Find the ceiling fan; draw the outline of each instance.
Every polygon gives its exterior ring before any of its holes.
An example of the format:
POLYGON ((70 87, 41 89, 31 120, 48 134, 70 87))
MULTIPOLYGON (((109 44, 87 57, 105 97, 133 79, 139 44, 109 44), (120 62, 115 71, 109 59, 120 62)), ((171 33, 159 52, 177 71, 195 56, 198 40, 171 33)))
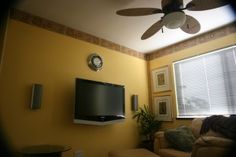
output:
POLYGON ((163 13, 164 15, 160 20, 155 23, 149 28, 145 31, 141 38, 143 40, 144 40, 150 37, 160 30, 164 26, 170 29, 174 29, 179 28, 183 31, 190 34, 194 34, 198 32, 199 32, 201 27, 199 22, 193 17, 184 13, 184 10, 195 11, 200 11, 212 9, 226 5, 229 3, 228 0, 193 0, 190 2, 184 7, 183 4, 183 0, 162 0, 161 3, 162 9, 156 8, 132 8, 119 10, 116 12, 118 15, 125 16, 137 16, 150 15, 154 14, 163 13))

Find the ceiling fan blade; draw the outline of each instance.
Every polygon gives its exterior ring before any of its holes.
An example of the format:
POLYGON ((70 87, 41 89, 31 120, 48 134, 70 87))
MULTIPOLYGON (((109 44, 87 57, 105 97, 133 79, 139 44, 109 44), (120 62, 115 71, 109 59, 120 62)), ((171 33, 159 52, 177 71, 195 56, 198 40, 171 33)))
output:
POLYGON ((126 16, 137 16, 150 15, 158 13, 162 13, 162 10, 157 8, 131 8, 129 9, 118 10, 116 13, 119 15, 126 16))
POLYGON ((161 20, 157 22, 152 25, 149 29, 145 31, 141 38, 143 40, 144 40, 150 37, 160 30, 162 28, 163 24, 162 25, 162 20, 161 20))
POLYGON ((192 16, 186 15, 186 20, 183 26, 179 28, 181 28, 184 32, 191 34, 195 34, 195 33, 199 32, 201 27, 199 22, 194 18, 192 16))
POLYGON ((212 9, 216 8, 229 4, 229 0, 193 0, 186 5, 187 10, 194 11, 200 11, 212 9))

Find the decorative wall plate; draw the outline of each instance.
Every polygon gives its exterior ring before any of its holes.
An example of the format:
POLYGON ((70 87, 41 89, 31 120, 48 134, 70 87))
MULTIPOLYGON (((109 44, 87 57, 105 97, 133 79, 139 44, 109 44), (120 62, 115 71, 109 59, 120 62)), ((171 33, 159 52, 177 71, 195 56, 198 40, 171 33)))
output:
POLYGON ((89 54, 88 61, 88 65, 92 70, 97 71, 101 70, 103 65, 103 60, 98 54, 94 53, 90 55, 89 54))

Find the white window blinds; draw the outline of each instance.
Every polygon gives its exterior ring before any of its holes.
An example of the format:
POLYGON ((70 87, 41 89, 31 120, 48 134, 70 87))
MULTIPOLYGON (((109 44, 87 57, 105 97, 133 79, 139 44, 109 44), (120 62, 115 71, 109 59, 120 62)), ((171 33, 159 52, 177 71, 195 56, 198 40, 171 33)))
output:
POLYGON ((177 118, 185 118, 202 117, 209 116, 215 114, 219 115, 220 114, 225 115, 236 114, 236 47, 234 46, 229 48, 223 49, 213 52, 199 56, 183 60, 173 63, 174 68, 175 84, 176 97, 177 109, 177 118))

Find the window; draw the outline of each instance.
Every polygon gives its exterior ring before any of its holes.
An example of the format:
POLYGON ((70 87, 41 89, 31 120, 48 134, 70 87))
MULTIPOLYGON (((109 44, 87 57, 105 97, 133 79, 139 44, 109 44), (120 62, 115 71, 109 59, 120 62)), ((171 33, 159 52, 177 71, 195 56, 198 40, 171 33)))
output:
POLYGON ((187 118, 202 117, 209 116, 215 114, 227 115, 236 114, 236 46, 232 47, 223 49, 195 57, 190 58, 179 61, 173 63, 173 67, 174 73, 176 98, 177 108, 177 118, 187 118))

